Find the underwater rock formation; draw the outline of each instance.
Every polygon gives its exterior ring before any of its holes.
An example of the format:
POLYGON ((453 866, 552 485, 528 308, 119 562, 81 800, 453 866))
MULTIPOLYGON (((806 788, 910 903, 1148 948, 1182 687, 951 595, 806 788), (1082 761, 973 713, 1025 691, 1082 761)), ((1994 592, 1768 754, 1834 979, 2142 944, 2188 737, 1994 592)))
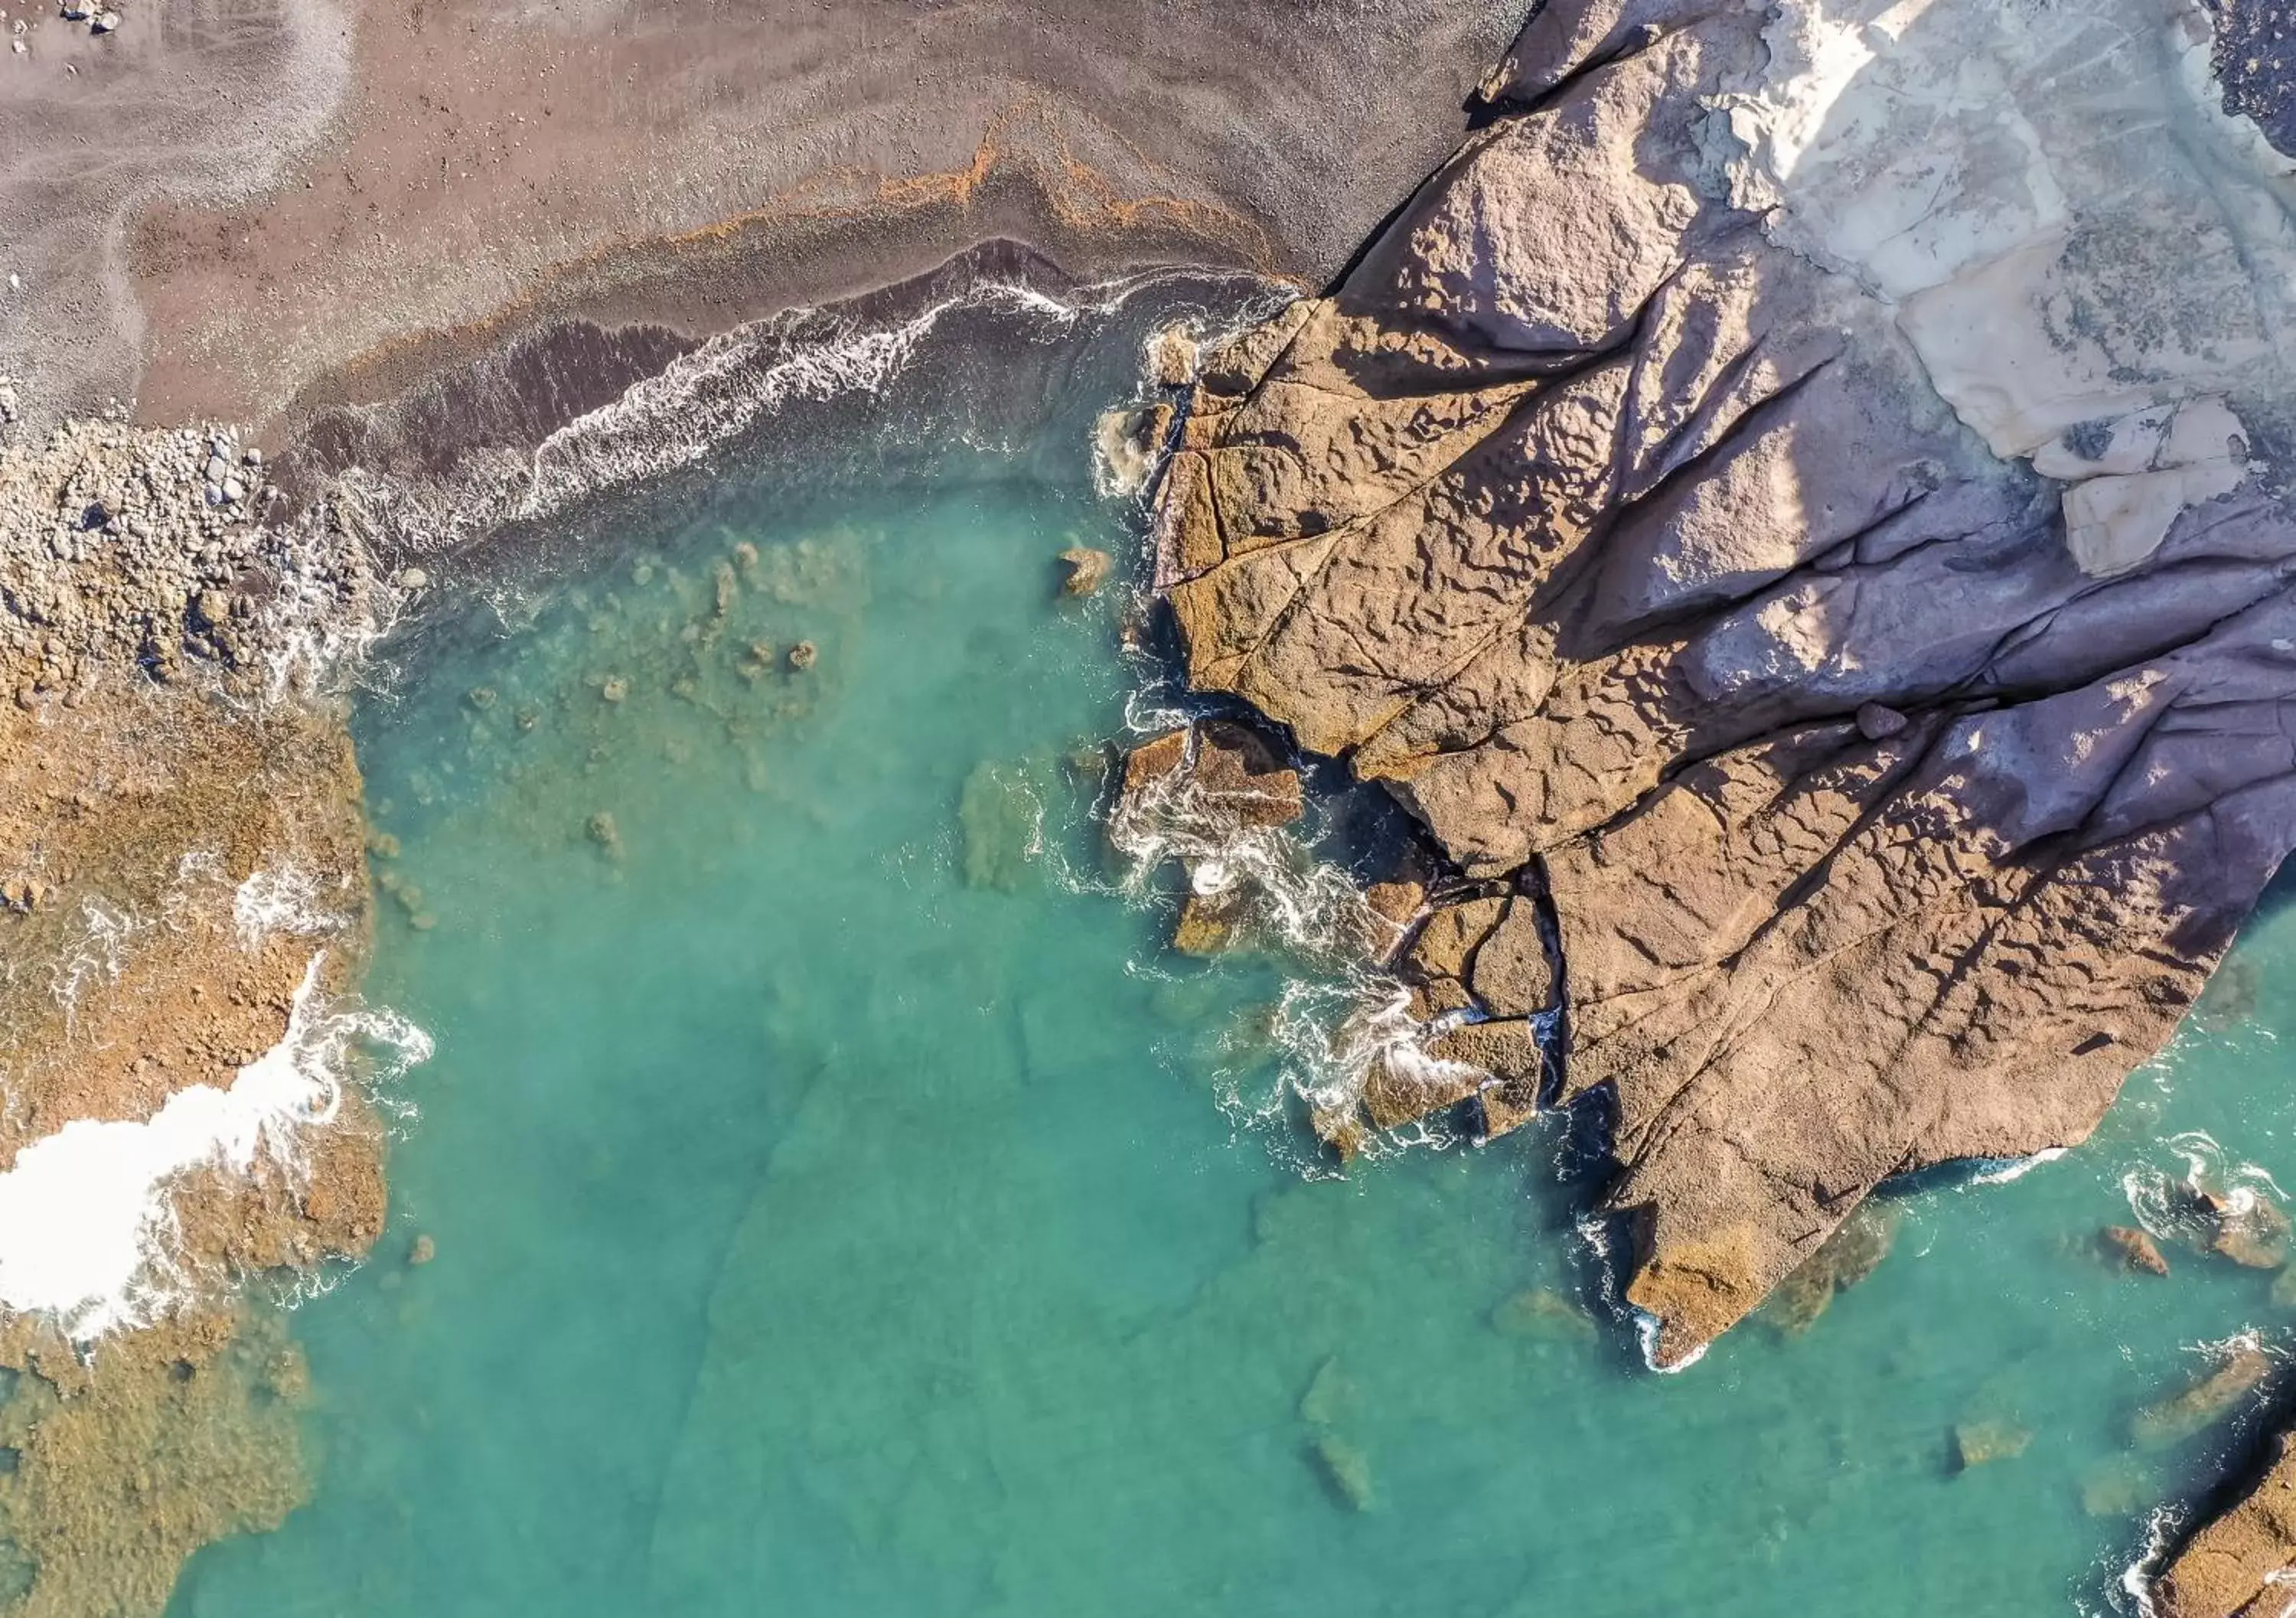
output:
POLYGON ((2296 836, 2296 756, 2283 706, 2296 690, 2296 530, 2283 505, 2290 164, 2218 103, 2205 12, 2162 0, 2083 0, 2034 15, 1972 1, 1791 0, 1767 12, 1699 0, 1550 0, 1481 87, 1482 125, 1369 243, 1337 286, 1202 356, 1158 486, 1157 565, 1198 688, 1232 693, 1407 804, 1460 874, 1488 886, 1423 936, 1484 927, 1493 891, 1551 908, 1555 953, 1534 970, 1425 973, 1427 1007, 1518 1014, 1561 989, 1569 1036, 1560 1096, 1609 1096, 1618 1170, 1603 1204, 1636 1233, 1629 1302, 1654 1320, 1653 1360, 1680 1365, 1793 1274, 1882 1181, 1954 1159, 2014 1159, 2086 1138, 2132 1067, 2161 1047, 2296 836))

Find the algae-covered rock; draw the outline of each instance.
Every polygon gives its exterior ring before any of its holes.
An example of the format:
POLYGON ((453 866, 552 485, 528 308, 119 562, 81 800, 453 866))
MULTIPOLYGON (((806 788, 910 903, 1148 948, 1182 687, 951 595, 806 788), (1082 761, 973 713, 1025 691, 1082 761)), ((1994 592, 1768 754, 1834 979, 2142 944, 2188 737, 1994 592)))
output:
POLYGON ((1106 579, 1112 567, 1112 559, 1106 552, 1088 547, 1076 546, 1061 551, 1059 558, 1065 571, 1062 585, 1063 593, 1072 598, 1094 595, 1106 579))
POLYGON ((2140 1228, 2107 1226, 2098 1232, 2099 1247, 2108 1258, 2128 1269, 2163 1277, 2170 1274, 2170 1267, 2152 1237, 2140 1228))
POLYGON ((1592 1341, 1599 1333, 1595 1321, 1567 1296, 1549 1287, 1532 1287, 1515 1293, 1494 1308, 1488 1318, 1491 1329, 1502 1336, 1533 1341, 1592 1341))
POLYGON ((1128 758, 1122 790, 1124 801, 1136 805, 1148 796, 1185 796, 1187 809, 1211 825, 1232 824, 1236 829, 1283 825, 1299 818, 1303 806, 1300 777, 1275 743, 1250 727, 1234 720, 1206 719, 1187 729, 1166 733, 1137 747, 1128 758))
POLYGON ((0 1442, 16 1459, 0 1476, 0 1539, 18 1554, 9 1618, 157 1618, 168 1607, 181 1563, 195 1550, 229 1536, 273 1530, 308 1497, 309 1483, 300 1448, 300 1407, 308 1400, 308 1371, 278 1313, 246 1308, 129 1331, 107 1341, 86 1365, 33 1320, 19 1319, 0 1335, 0 1361, 14 1373, 0 1402, 0 1442))
POLYGON ((1956 1468, 1961 1471, 2023 1455, 2034 1436, 2030 1429, 2007 1421, 1988 1420, 1959 1424, 1955 1429, 1954 1442, 1956 1468))
POLYGON ((2144 1408, 2131 1421, 2132 1438, 2144 1446, 2156 1448, 2178 1442, 2197 1433, 2226 1417, 2239 1402, 2262 1386, 2275 1368, 2272 1358, 2253 1336, 2243 1336, 2226 1345, 2216 1368, 2176 1395, 2144 1408))
POLYGON ((1363 1513, 1375 1509, 1376 1500, 1369 1458, 1361 1449, 1335 1434, 1325 1433, 1312 1439, 1308 1450, 1329 1494, 1353 1512, 1363 1513))
POLYGON ((1452 1106, 1477 1094, 1486 1077, 1480 1071, 1460 1063, 1443 1061, 1410 1047, 1397 1047, 1374 1056, 1363 1088, 1362 1104, 1374 1128, 1390 1130, 1452 1106))

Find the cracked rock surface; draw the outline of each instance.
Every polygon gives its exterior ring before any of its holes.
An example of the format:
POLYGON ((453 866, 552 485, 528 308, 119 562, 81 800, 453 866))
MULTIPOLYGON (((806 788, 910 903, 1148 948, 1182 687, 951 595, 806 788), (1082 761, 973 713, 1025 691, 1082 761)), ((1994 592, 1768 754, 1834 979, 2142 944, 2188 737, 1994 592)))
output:
MULTIPOLYGON (((2161 1047, 2296 837, 2296 534, 2280 494, 2278 284, 2287 164, 2191 86, 2210 53, 2203 14, 2152 0, 2081 0, 2044 30, 2014 7, 1784 4, 1767 12, 1701 0, 1549 0, 1482 88, 1482 122, 1333 288, 1206 354, 1172 439, 1159 496, 1158 564, 1196 686, 1235 694, 1414 810, 1482 907, 1502 891, 1551 906, 1554 959, 1426 974, 1496 1020, 1540 1009, 1554 981, 1567 1031, 1560 1096, 1608 1097, 1617 1170, 1604 1202, 1636 1234, 1629 1301, 1654 1321, 1653 1361, 1679 1365, 1762 1302, 1884 1180, 1951 1160, 2015 1158, 2086 1138, 2130 1070, 2161 1047), (2177 138, 2136 152, 2099 132, 2151 95, 2177 138), (2185 276, 2122 274, 2172 218, 2185 276), (2065 58, 2110 36, 2121 55, 2065 58)), ((1491 953, 1490 917, 1433 918, 1491 953)))

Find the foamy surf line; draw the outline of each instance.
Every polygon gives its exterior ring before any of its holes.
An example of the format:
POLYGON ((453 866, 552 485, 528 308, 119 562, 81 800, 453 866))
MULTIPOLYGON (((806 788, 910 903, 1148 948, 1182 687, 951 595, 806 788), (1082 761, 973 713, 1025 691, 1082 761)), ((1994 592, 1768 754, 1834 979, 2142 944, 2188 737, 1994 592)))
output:
POLYGON ((278 1043, 240 1070, 228 1089, 202 1084, 177 1091, 144 1121, 76 1120, 20 1150, 0 1180, 0 1310, 50 1317, 75 1343, 90 1343, 117 1330, 149 1325, 193 1301, 199 1285, 186 1261, 171 1193, 184 1176, 209 1167, 243 1179, 266 1162, 294 1178, 304 1174, 306 1142, 338 1119, 351 1048, 357 1042, 389 1051, 387 1065, 401 1069, 428 1057, 431 1043, 418 1028, 390 1014, 323 1008, 316 987, 325 952, 311 957, 291 1002, 286 1030, 278 1043))
MULTIPOLYGON (((718 334, 605 404, 568 421, 524 454, 468 455, 451 484, 423 485, 350 470, 337 487, 358 504, 365 518, 406 554, 442 554, 466 546, 504 527, 560 521, 586 503, 698 465, 788 406, 882 392, 899 379, 945 323, 960 314, 1004 310, 1058 334, 1083 319, 1111 316, 1135 297, 1162 285, 1218 279, 1201 270, 1149 272, 1056 292, 1021 281, 989 276, 969 281, 905 316, 870 324, 835 305, 798 307, 718 334)), ((1266 287, 1259 278, 1238 275, 1238 286, 1266 287)))

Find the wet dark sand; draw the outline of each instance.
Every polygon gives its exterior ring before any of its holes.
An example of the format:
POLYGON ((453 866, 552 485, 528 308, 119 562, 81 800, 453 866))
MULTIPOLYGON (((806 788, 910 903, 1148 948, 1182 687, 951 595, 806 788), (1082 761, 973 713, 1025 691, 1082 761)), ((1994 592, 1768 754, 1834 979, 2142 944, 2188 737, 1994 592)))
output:
POLYGON ((150 421, 226 417, 266 432, 324 404, 387 398, 440 365, 553 319, 648 320, 692 339, 767 313, 895 283, 991 237, 1025 240, 1084 278, 1159 263, 1199 262, 1318 283, 1456 139, 1467 90, 1513 30, 1520 4, 1464 0, 1108 6, 1071 0, 871 1, 827 6, 745 0, 664 9, 614 0, 482 6, 471 0, 257 7, 190 0, 135 12, 107 38, 48 18, 4 68, 17 94, 0 97, 0 143, 27 155, 0 177, 0 227, 24 285, 0 303, 0 343, 32 411, 84 410, 117 393, 150 421))

